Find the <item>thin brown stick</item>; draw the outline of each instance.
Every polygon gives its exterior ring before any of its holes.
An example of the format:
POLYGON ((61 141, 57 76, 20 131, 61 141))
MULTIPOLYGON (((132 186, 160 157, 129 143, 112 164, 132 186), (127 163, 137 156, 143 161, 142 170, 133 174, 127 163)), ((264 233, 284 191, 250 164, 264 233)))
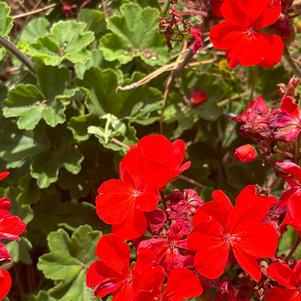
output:
POLYGON ((291 56, 287 47, 285 45, 284 52, 284 57, 285 57, 287 62, 292 70, 295 74, 296 76, 301 77, 301 70, 298 65, 295 64, 294 60, 291 56))
POLYGON ((294 254, 301 242, 301 238, 298 236, 295 241, 290 251, 286 257, 285 260, 287 263, 294 254))
POLYGON ((199 188, 203 188, 205 186, 200 183, 196 181, 195 180, 183 175, 179 175, 179 178, 199 188))
POLYGON ((54 4, 51 4, 47 6, 34 10, 20 14, 13 16, 12 17, 13 20, 29 16, 41 13, 42 12, 46 11, 55 7, 59 4, 55 3, 52 3, 54 4))
POLYGON ((130 147, 119 140, 115 138, 112 138, 112 142, 119 146, 123 147, 124 148, 127 150, 131 149, 130 148, 130 147))
MULTIPOLYGON (((121 92, 130 90, 135 89, 139 87, 148 83, 162 74, 166 72, 175 70, 177 69, 179 64, 177 62, 173 62, 173 63, 168 64, 161 67, 157 69, 143 78, 136 82, 128 85, 126 86, 118 86, 116 90, 117 92, 121 92)), ((209 60, 198 61, 190 63, 185 66, 185 68, 194 67, 207 64, 212 63, 216 61, 216 59, 207 59, 209 60)))
POLYGON ((0 36, 0 45, 4 47, 17 57, 18 59, 32 71, 32 73, 35 73, 35 69, 34 65, 30 59, 26 56, 12 43, 6 39, 0 36))

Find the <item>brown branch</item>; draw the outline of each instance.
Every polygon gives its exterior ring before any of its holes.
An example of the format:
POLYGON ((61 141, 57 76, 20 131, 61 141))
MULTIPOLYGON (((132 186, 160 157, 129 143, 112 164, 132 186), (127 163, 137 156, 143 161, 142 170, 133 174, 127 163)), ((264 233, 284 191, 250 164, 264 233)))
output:
POLYGON ((14 55, 25 65, 29 68, 32 73, 35 73, 35 69, 34 65, 30 59, 26 56, 12 43, 6 39, 1 36, 0 37, 0 45, 4 47, 8 50, 14 55))
POLYGON ((46 11, 55 7, 59 4, 55 3, 52 3, 54 4, 51 4, 47 6, 34 10, 20 14, 13 16, 12 17, 13 20, 29 16, 41 13, 42 12, 46 11))
POLYGON ((294 254, 301 242, 301 237, 300 239, 299 234, 295 241, 290 251, 286 257, 285 260, 287 263, 294 254))
POLYGON ((292 70, 295 74, 297 76, 300 78, 301 76, 301 70, 298 65, 295 64, 294 60, 291 56, 287 47, 285 45, 284 52, 284 56, 287 62, 292 70))
MULTIPOLYGON (((161 67, 157 69, 143 78, 136 82, 128 85, 126 86, 118 86, 116 90, 117 92, 121 92, 130 90, 135 89, 139 87, 148 83, 162 74, 166 72, 172 71, 177 69, 179 64, 177 62, 173 62, 173 63, 168 64, 161 67)), ((216 59, 207 59, 209 60, 198 61, 190 63, 185 66, 185 68, 194 67, 207 64, 212 63, 216 61, 216 59)))

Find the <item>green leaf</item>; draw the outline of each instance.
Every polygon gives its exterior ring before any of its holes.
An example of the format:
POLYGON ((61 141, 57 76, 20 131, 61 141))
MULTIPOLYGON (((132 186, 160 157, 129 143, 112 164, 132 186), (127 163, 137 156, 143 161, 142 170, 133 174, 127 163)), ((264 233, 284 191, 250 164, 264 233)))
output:
POLYGON ((72 117, 69 122, 68 124, 68 128, 72 131, 73 137, 78 141, 84 141, 88 140, 90 136, 88 132, 88 127, 94 125, 98 123, 95 117, 90 114, 84 114, 86 115, 81 115, 72 117))
POLYGON ((11 122, 7 121, 1 121, 0 134, 1 137, 0 142, 0 158, 7 162, 6 167, 9 168, 16 168, 22 166, 26 160, 30 159, 36 155, 43 152, 47 149, 47 145, 37 143, 29 133, 22 132, 17 129, 11 122))
MULTIPOLYGON (((0 3, 0 36, 4 37, 4 38, 8 37, 9 34, 13 26, 13 21, 10 15, 11 10, 9 6, 3 1, 1 2, 0 3)), ((5 54, 5 49, 1 47, 0 48, 0 61, 2 60, 5 54)))
POLYGON ((28 301, 56 301, 59 300, 54 298, 50 296, 49 297, 49 292, 43 291, 39 291, 39 293, 35 295, 30 296, 25 300, 28 301))
POLYGON ((106 30, 106 26, 105 17, 104 13, 98 10, 92 9, 81 9, 78 16, 78 20, 87 24, 87 29, 94 32, 96 38, 99 38, 106 30))
POLYGON ((54 281, 56 286, 49 290, 50 296, 57 298, 61 301, 91 301, 96 299, 93 295, 93 291, 86 287, 85 276, 87 267, 96 259, 95 253, 95 249, 97 242, 101 235, 100 231, 93 231, 91 227, 87 225, 83 225, 76 229, 76 230, 71 237, 62 229, 50 233, 48 237, 48 244, 50 252, 41 256, 38 263, 38 267, 44 274, 48 278, 54 281))
POLYGON ((43 127, 38 129, 36 139, 39 143, 49 145, 46 151, 34 157, 31 164, 30 169, 31 176, 37 180, 38 187, 43 189, 49 187, 51 183, 57 182, 59 171, 62 167, 73 174, 78 174, 81 168, 81 164, 83 157, 73 144, 74 142, 71 132, 63 127, 59 126, 53 129, 43 127))
POLYGON ((47 34, 49 26, 49 22, 46 18, 42 17, 38 17, 29 21, 24 28, 20 37, 21 47, 23 47, 24 42, 30 42, 34 41, 38 38, 47 34))
POLYGON ((49 35, 41 37, 37 40, 27 46, 24 50, 29 56, 40 59, 47 65, 56 66, 61 64, 65 60, 69 61, 75 64, 82 64, 89 60, 90 56, 90 52, 87 50, 87 46, 91 44, 94 40, 94 34, 90 31, 86 30, 86 24, 81 22, 77 22, 73 20, 68 21, 60 21, 54 24, 51 29, 49 35))
POLYGON ((32 233, 31 241, 36 240, 38 235, 46 235, 50 232, 58 229, 58 227, 63 227, 69 231, 73 231, 81 225, 89 223, 88 224, 97 229, 101 228, 103 224, 97 216, 95 206, 89 203, 83 202, 80 203, 66 202, 59 201, 60 196, 58 195, 58 191, 53 187, 42 191, 43 193, 42 200, 34 206, 34 215, 35 217, 31 223, 31 229, 35 229, 32 233), (48 219, 50 215, 52 219, 48 219))
POLYGON ((75 92, 71 93, 65 89, 69 79, 69 73, 67 69, 47 66, 42 66, 37 72, 39 87, 31 84, 26 85, 22 84, 17 86, 10 91, 3 110, 3 115, 8 118, 11 117, 18 117, 17 125, 19 129, 33 130, 39 122, 43 119, 49 126, 54 127, 65 122, 66 117, 65 113, 67 101, 63 98, 70 98, 75 92))
MULTIPOLYGON (((88 108, 90 112, 99 116, 105 113, 110 113, 120 117, 126 117, 131 114, 132 109, 138 102, 142 103, 144 107, 148 104, 153 104, 162 98, 161 92, 154 88, 147 88, 143 87, 124 92, 117 92, 116 89, 119 83, 119 74, 115 71, 111 69, 101 70, 98 68, 92 68, 91 70, 87 71, 84 78, 83 85, 91 90, 94 97, 91 98, 91 103, 88 104, 88 108)), ((131 81, 136 81, 142 75, 135 72, 131 81)), ((134 117, 135 113, 131 116, 137 121, 138 119, 134 117)))
POLYGON ((6 246, 8 250, 12 257, 12 261, 16 263, 18 262, 22 262, 27 265, 32 264, 32 262, 31 257, 29 252, 32 248, 32 246, 29 240, 23 237, 21 237, 20 241, 13 241, 9 242, 6 246))
POLYGON ((110 18, 107 27, 111 32, 102 38, 100 47, 103 52, 105 58, 109 61, 119 60, 120 64, 125 64, 131 61, 136 57, 141 58, 145 63, 153 66, 165 64, 169 59, 166 43, 162 37, 158 32, 158 22, 160 13, 158 9, 147 7, 148 8, 143 8, 137 4, 131 3, 126 3, 120 7, 120 15, 114 16, 110 18))
POLYGON ((40 200, 41 196, 41 190, 37 187, 36 183, 37 182, 28 175, 26 175, 19 179, 19 186, 20 191, 17 197, 17 200, 19 204, 29 204, 29 205, 37 203, 40 200))

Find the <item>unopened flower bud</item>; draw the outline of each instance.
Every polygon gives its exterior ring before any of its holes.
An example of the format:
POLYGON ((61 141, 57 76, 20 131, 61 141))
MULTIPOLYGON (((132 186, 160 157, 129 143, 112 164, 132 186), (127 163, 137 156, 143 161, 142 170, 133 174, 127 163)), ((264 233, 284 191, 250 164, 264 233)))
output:
POLYGON ((243 145, 237 148, 236 148, 234 156, 236 160, 238 160, 244 163, 247 163, 253 161, 257 156, 257 155, 256 151, 252 145, 248 144, 244 145, 243 145))

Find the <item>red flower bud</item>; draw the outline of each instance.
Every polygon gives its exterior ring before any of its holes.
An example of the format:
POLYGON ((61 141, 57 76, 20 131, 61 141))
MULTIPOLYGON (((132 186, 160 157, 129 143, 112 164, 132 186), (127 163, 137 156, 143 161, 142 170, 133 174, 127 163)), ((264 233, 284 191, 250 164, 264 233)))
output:
POLYGON ((243 145, 237 148, 236 148, 234 156, 236 160, 238 160, 244 163, 247 163, 253 161, 257 156, 257 155, 256 151, 252 145, 248 144, 244 145, 243 145))
POLYGON ((203 91, 197 88, 193 88, 190 92, 190 103, 193 105, 198 105, 208 100, 208 95, 203 91))

